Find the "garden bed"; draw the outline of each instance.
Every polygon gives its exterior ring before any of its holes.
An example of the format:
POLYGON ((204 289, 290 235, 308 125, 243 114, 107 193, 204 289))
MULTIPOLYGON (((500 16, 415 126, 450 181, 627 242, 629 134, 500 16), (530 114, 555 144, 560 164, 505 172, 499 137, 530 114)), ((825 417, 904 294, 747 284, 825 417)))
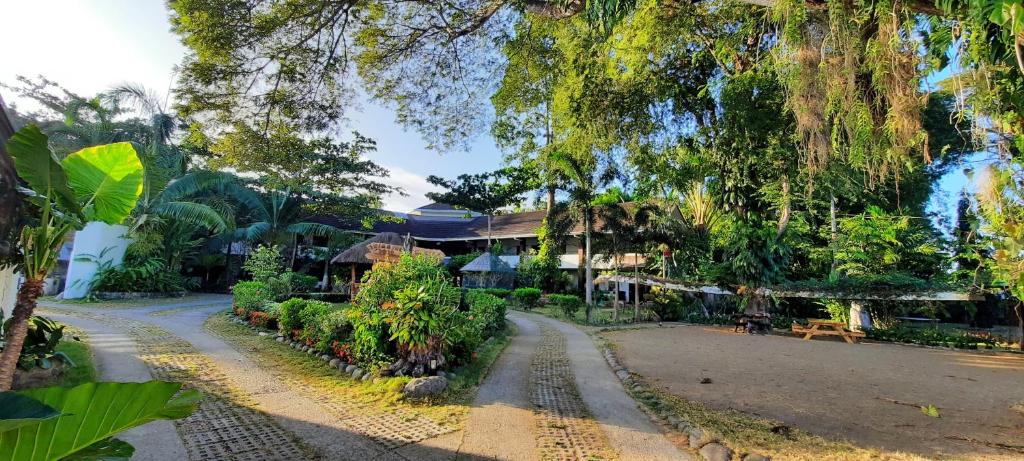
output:
POLYGON ((416 408, 418 412, 440 423, 460 422, 479 385, 510 339, 509 331, 494 336, 476 349, 474 360, 445 374, 449 384, 447 390, 437 397, 426 399, 404 399, 401 390, 412 378, 408 377, 382 377, 362 372, 357 380, 353 376, 355 369, 347 372, 330 358, 324 359, 324 355, 301 350, 301 346, 293 346, 275 331, 255 327, 239 320, 231 314, 211 316, 206 325, 208 329, 242 351, 253 356, 256 362, 263 364, 274 373, 281 374, 300 381, 315 389, 373 405, 382 410, 393 410, 397 407, 416 408))

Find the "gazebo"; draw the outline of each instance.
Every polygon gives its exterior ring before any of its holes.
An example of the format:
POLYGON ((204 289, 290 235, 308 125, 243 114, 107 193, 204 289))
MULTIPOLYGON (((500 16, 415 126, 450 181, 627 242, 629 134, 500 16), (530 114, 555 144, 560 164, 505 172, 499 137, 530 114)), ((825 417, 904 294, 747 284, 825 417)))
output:
POLYGON ((462 278, 462 286, 468 288, 502 288, 509 289, 513 288, 515 277, 515 269, 496 255, 486 252, 461 268, 462 278))
POLYGON ((403 246, 406 242, 406 238, 396 233, 390 232, 385 232, 356 244, 350 247, 336 256, 331 261, 332 264, 345 264, 350 266, 351 270, 350 291, 350 295, 353 296, 358 292, 359 284, 359 273, 371 267, 374 261, 370 260, 367 256, 370 252, 369 245, 375 243, 381 243, 399 246, 403 246))

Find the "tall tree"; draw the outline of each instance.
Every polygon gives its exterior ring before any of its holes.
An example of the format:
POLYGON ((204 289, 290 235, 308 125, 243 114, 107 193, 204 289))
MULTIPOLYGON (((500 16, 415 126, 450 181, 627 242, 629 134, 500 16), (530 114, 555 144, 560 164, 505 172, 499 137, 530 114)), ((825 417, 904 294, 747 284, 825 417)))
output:
POLYGON ((463 209, 475 211, 490 215, 496 214, 502 209, 522 202, 525 198, 525 194, 538 188, 535 172, 531 168, 513 167, 505 167, 494 171, 477 174, 461 174, 453 181, 433 175, 426 177, 429 183, 448 190, 444 192, 428 192, 425 197, 437 202, 449 204, 463 209))

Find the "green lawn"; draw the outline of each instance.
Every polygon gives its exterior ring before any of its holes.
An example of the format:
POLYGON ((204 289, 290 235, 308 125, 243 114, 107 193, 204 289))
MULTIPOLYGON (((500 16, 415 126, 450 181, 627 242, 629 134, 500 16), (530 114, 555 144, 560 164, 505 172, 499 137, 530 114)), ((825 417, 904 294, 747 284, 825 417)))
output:
POLYGON ((97 371, 95 365, 93 356, 88 344, 87 339, 80 331, 70 330, 70 327, 65 330, 66 334, 65 339, 57 346, 56 351, 65 353, 75 365, 67 370, 59 382, 53 384, 67 387, 72 387, 87 382, 96 381, 97 377, 97 371), (73 335, 78 336, 82 341, 76 341, 70 337, 73 335))

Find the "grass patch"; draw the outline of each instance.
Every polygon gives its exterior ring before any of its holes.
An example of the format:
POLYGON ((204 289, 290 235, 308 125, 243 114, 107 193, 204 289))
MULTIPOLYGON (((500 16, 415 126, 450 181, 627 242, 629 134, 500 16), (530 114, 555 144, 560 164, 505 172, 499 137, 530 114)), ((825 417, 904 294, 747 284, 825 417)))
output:
POLYGON ((232 321, 228 312, 210 316, 205 325, 206 329, 233 345, 280 379, 298 390, 313 393, 319 398, 333 398, 378 410, 391 411, 402 409, 431 419, 440 424, 458 426, 463 422, 468 411, 467 403, 472 400, 478 385, 509 340, 509 333, 502 334, 484 344, 478 351, 476 361, 454 370, 458 377, 450 381, 449 390, 437 398, 412 401, 405 399, 400 390, 412 378, 406 377, 381 378, 377 380, 357 381, 326 365, 320 358, 294 350, 284 343, 276 342, 272 336, 260 336, 253 334, 252 330, 232 321))
POLYGON ((52 384, 67 387, 73 387, 83 383, 97 380, 97 372, 93 355, 83 331, 66 326, 64 339, 58 345, 55 351, 65 353, 75 365, 65 371, 59 382, 52 384), (81 341, 75 341, 72 336, 78 337, 81 341))
MULTIPOLYGON (((565 321, 581 325, 591 326, 600 325, 609 325, 616 324, 613 320, 613 310, 609 308, 595 307, 592 311, 593 322, 589 323, 586 320, 586 314, 585 307, 581 307, 571 318, 565 314, 563 310, 559 307, 551 304, 546 304, 525 312, 530 312, 565 321)), ((620 317, 626 314, 620 311, 620 317)), ((626 323, 620 320, 621 325, 626 323)), ((631 309, 628 315, 632 315, 631 309)))

